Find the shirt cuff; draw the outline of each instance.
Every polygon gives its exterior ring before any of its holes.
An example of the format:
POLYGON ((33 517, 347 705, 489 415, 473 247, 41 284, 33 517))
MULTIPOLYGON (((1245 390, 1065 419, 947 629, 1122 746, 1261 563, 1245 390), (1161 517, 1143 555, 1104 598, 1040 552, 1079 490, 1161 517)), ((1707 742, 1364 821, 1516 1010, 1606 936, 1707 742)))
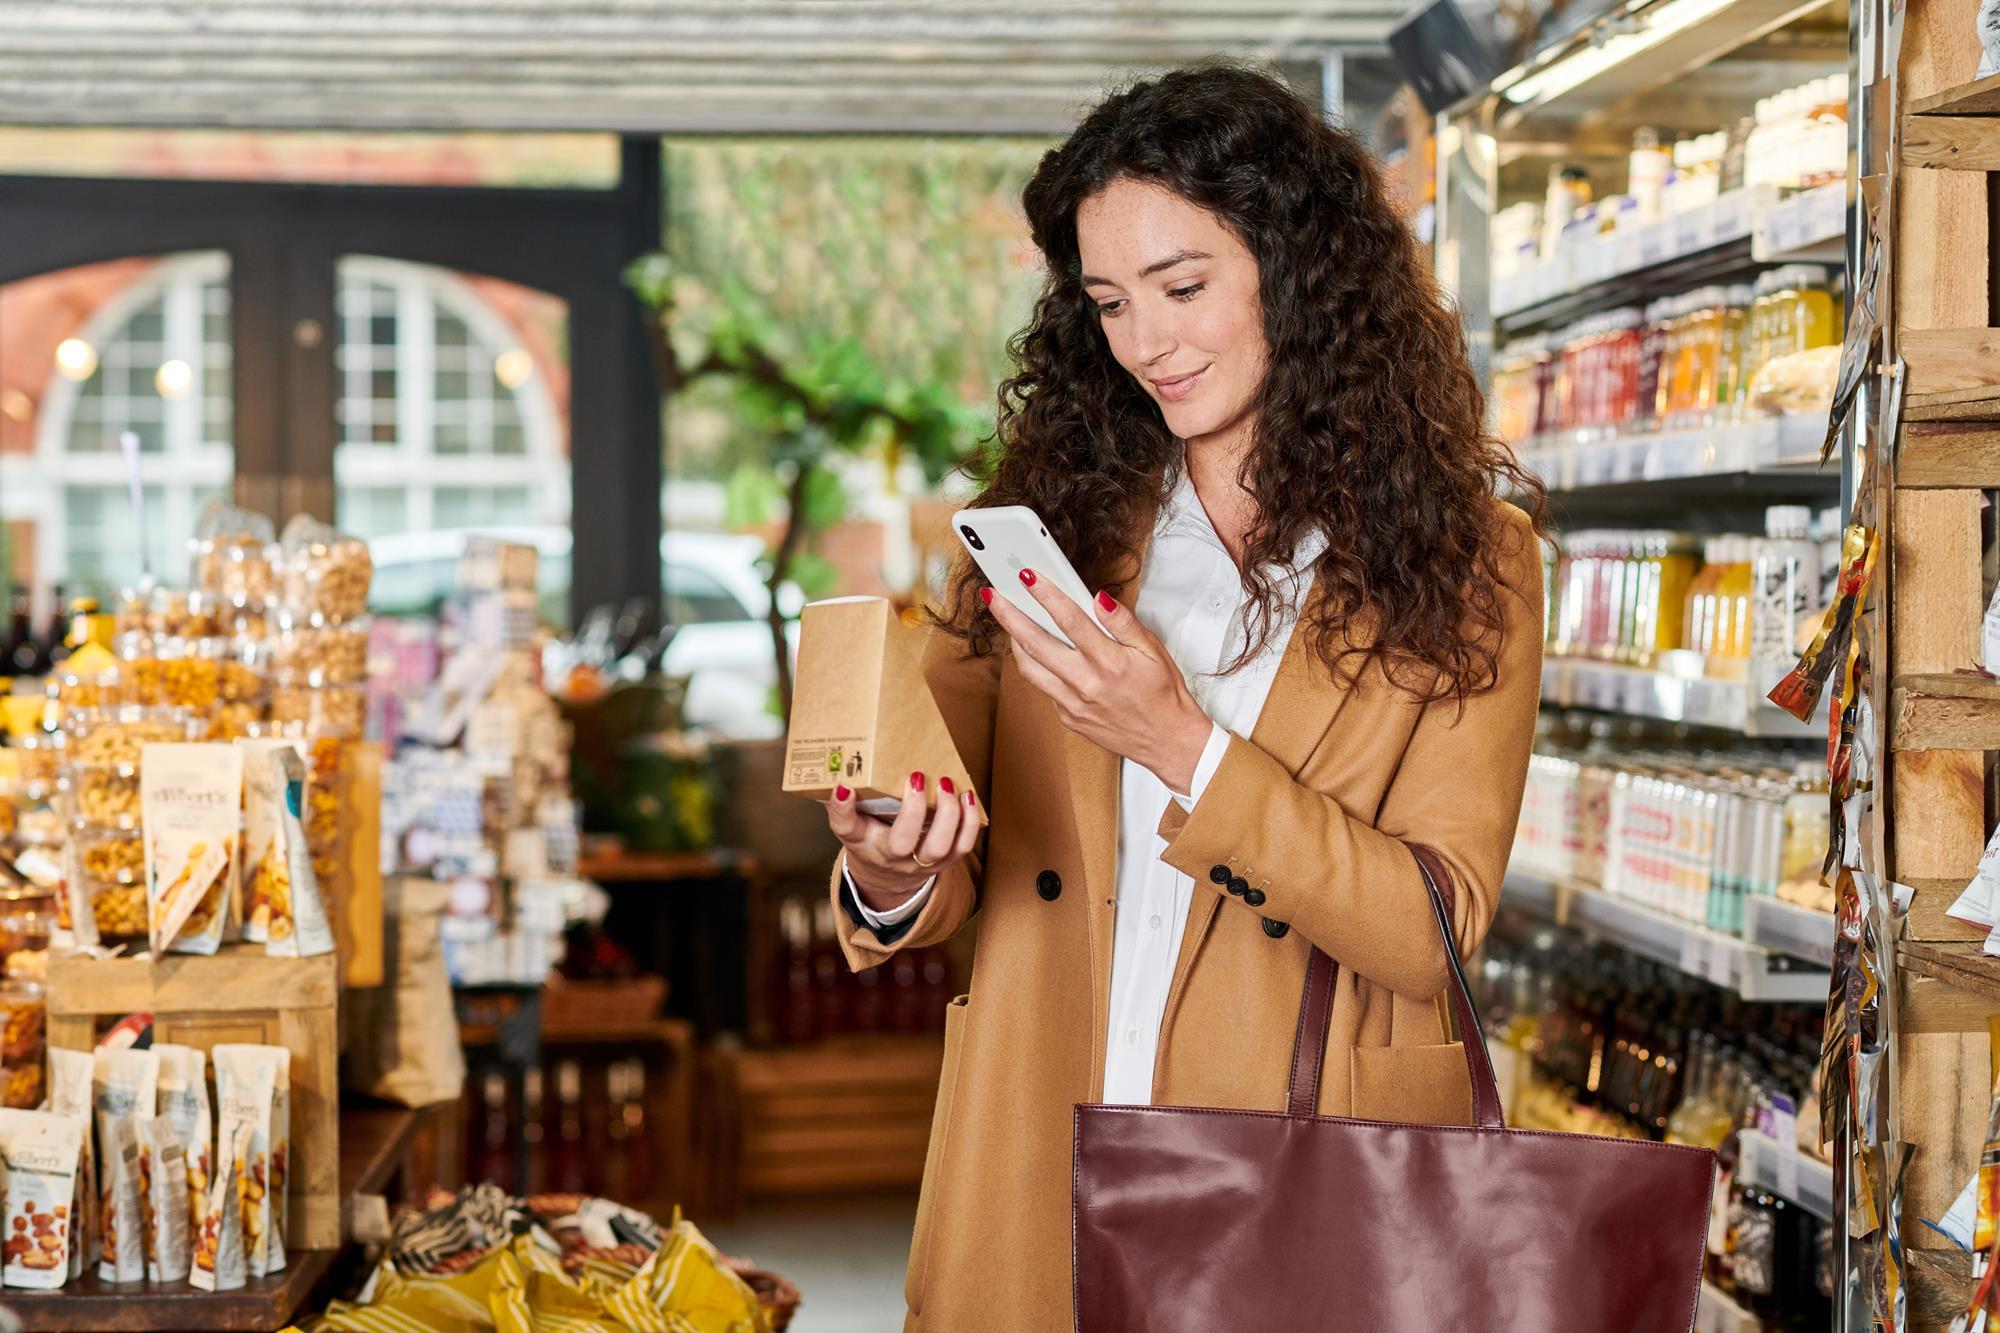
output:
POLYGON ((936 882, 936 875, 931 876, 909 900, 895 908, 882 912, 873 911, 862 898, 848 871, 843 856, 842 875, 848 890, 865 924, 878 931, 901 923, 915 916, 927 900, 936 882))
POLYGON ((1212 724, 1211 736, 1205 746, 1193 776, 1190 793, 1184 795, 1177 792, 1171 793, 1184 810, 1191 812, 1211 781, 1226 753, 1232 735, 1219 724, 1212 724))

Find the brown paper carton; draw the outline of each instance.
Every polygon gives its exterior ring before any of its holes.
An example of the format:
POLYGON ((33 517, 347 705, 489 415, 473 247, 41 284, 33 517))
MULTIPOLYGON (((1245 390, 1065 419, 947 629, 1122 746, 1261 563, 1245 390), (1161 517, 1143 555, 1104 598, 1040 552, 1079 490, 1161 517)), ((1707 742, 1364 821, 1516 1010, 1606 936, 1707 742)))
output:
MULTIPOLYGON (((968 775, 921 672, 921 632, 903 624, 886 598, 862 596, 813 601, 803 608, 791 722, 787 739, 783 790, 826 801, 838 783, 855 789, 862 809, 892 817, 914 771, 926 775, 925 801, 934 810, 940 793, 938 778, 947 776, 960 793, 969 788, 968 775)), ((985 822, 983 792, 977 814, 985 822)))

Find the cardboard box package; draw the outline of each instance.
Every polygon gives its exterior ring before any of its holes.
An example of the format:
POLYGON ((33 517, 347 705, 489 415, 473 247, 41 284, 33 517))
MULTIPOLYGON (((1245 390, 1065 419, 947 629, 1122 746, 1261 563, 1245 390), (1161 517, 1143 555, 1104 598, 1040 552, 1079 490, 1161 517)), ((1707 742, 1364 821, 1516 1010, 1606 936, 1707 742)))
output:
MULTIPOLYGON (((926 803, 934 810, 944 776, 962 793, 972 784, 921 672, 921 632, 902 623, 888 600, 864 595, 811 602, 803 608, 791 720, 786 745, 783 790, 824 802, 838 783, 856 790, 862 810, 891 817, 900 805, 910 772, 924 773, 926 803)), ((982 823, 986 816, 983 792, 977 810, 982 823)))

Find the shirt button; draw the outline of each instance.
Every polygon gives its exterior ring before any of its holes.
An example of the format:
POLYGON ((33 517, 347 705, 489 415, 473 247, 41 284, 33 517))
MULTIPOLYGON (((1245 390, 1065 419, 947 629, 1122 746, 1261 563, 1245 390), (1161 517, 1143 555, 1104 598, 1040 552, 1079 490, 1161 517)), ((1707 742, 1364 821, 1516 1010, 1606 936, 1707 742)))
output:
POLYGON ((1151 928, 1156 930, 1162 927, 1162 919, 1157 913, 1150 918, 1150 924, 1151 928))
POLYGON ((1135 1029, 1128 1031, 1128 1044, 1134 1046, 1138 1045, 1140 1033, 1135 1029))

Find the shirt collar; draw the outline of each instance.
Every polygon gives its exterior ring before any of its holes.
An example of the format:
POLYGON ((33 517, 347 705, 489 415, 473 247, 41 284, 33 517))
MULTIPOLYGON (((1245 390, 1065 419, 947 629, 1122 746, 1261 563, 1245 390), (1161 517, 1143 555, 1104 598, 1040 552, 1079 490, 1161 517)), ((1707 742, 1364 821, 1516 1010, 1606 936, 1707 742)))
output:
MULTIPOLYGON (((1171 536, 1195 537, 1226 553, 1226 549, 1211 523, 1192 484, 1190 473, 1183 463, 1174 489, 1161 509, 1156 520, 1154 531, 1156 537, 1171 536)), ((1330 543, 1322 529, 1314 528, 1306 533, 1295 546, 1291 570, 1302 572, 1312 567, 1324 553, 1330 543)))

